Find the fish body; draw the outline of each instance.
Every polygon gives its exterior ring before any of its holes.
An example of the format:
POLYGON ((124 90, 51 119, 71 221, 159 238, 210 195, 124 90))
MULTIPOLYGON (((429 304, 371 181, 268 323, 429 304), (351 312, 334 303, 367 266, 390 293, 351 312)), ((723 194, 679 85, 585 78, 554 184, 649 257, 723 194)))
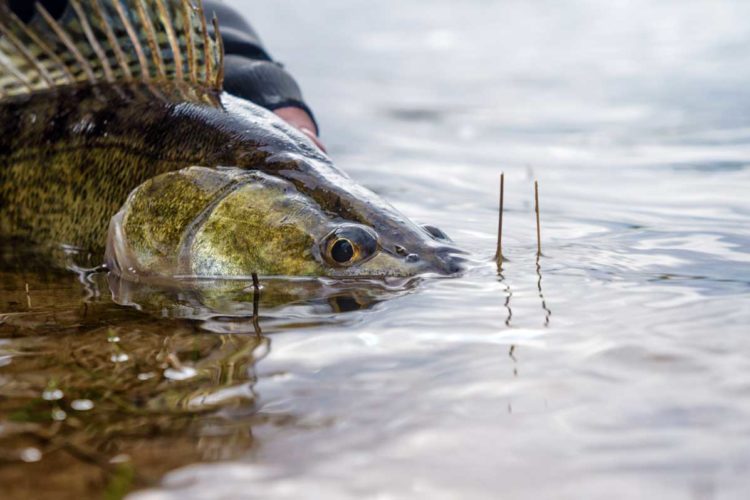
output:
MULTIPOLYGON (((144 85, 117 86, 102 85, 95 87, 85 86, 62 88, 4 102, 0 106, 0 229, 3 235, 37 243, 63 243, 94 251, 103 251, 110 217, 116 213, 132 190, 154 176, 190 165, 240 165, 236 148, 218 122, 226 121, 227 115, 212 107, 161 100, 144 85)), ((246 155, 256 151, 259 159, 268 155, 255 148, 244 147, 246 155)))
MULTIPOLYGON (((16 38, 7 26, 0 46, 7 60, 16 61, 16 71, 0 75, 0 125, 0 236, 39 245, 68 245, 96 252, 106 251, 107 262, 115 272, 135 280, 181 276, 307 275, 352 276, 412 275, 427 272, 450 274, 459 270, 457 252, 441 235, 416 225, 384 201, 343 174, 301 134, 268 111, 221 91, 221 48, 209 42, 202 13, 183 10, 185 1, 151 0, 151 16, 186 16, 181 28, 172 26, 172 75, 163 55, 149 67, 139 58, 141 77, 134 77, 136 62, 117 59, 122 74, 119 78, 97 65, 95 46, 89 48, 89 71, 61 67, 80 79, 71 81, 49 61, 32 65, 18 46, 23 34, 32 48, 34 39, 15 24, 16 38), (194 54, 202 47, 205 54, 202 59, 194 54), (203 35, 201 47, 194 42, 203 35)), ((112 17, 110 26, 100 23, 108 18, 79 12, 79 24, 109 28, 115 39, 134 32, 147 31, 143 16, 115 17, 115 2, 75 1, 75 5, 100 4, 112 17)), ((92 38, 73 26, 66 38, 88 44, 92 38)), ((155 32, 172 25, 161 18, 149 20, 155 32)), ((33 33, 37 38, 58 36, 63 27, 53 25, 53 33, 33 33)), ((62 61, 70 44, 56 44, 62 61)), ((147 53, 149 37, 146 33, 140 52, 147 53)))

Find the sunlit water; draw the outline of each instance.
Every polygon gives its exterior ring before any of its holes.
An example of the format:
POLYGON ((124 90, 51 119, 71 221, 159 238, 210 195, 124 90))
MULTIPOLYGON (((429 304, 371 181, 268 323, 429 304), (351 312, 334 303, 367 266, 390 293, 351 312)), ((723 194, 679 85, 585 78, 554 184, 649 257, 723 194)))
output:
MULTIPOLYGON (((7 421, 0 424, 4 478, 21 484, 49 459, 60 475, 74 458, 87 464, 88 482, 117 492, 117 482, 153 487, 133 494, 135 500, 227 498, 746 498, 750 468, 750 45, 750 5, 716 1, 547 2, 317 0, 273 2, 238 1, 276 54, 298 77, 321 122, 324 140, 338 165, 419 221, 439 225, 476 260, 464 277, 403 284, 313 284, 319 301, 274 300, 272 282, 263 286, 258 326, 252 323, 254 292, 250 283, 221 295, 134 290, 94 274, 84 286, 75 275, 10 275, 0 297, 5 313, 0 350, 1 409, 7 421), (493 262, 499 172, 506 172, 504 262, 501 275, 493 262), (80 375, 82 364, 104 387, 128 380, 145 384, 135 410, 80 375), (543 257, 537 263, 532 180, 540 182, 543 257), (36 414, 17 409, 25 396, 40 413, 41 427, 22 432, 36 414), (87 402, 105 405, 96 422, 83 416, 87 402), (122 464, 130 460, 142 478, 134 481, 122 464), (52 434, 50 420, 69 426, 52 434), (67 382, 77 394, 57 394, 67 382)), ((56 481, 54 472, 33 480, 56 481)), ((132 399, 132 384, 121 391, 132 399)))

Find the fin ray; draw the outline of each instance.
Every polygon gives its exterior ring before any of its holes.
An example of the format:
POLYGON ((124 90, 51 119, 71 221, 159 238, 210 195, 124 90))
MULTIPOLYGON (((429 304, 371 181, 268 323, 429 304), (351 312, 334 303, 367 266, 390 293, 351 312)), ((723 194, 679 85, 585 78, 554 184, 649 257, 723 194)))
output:
POLYGON ((132 74, 129 65, 110 23, 107 20, 106 14, 99 0, 93 0, 92 3, 94 9, 100 22, 100 25, 111 48, 118 66, 127 78, 132 78, 132 74))
POLYGON ((37 11, 42 17, 52 31, 58 38, 61 43, 68 49, 69 53, 77 60, 79 69, 83 71, 91 83, 95 83, 96 79, 92 68, 88 61, 83 56, 74 42, 66 31, 51 15, 41 3, 36 4, 37 11))
POLYGON ((103 72, 107 81, 114 82, 114 77, 110 63, 106 56, 102 47, 99 43, 94 34, 90 23, 82 8, 79 0, 68 0, 76 15, 84 33, 93 51, 96 55, 103 72))
POLYGON ((162 57, 152 22, 145 10, 144 4, 144 0, 135 0, 136 10, 137 14, 144 29, 146 39, 151 55, 153 62, 153 67, 156 68, 158 74, 163 77, 166 77, 166 74, 162 57))

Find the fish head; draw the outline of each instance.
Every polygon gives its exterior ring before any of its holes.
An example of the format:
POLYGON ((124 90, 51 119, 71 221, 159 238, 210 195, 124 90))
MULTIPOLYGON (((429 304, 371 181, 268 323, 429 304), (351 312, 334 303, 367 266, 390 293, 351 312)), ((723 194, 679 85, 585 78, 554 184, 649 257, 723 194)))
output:
POLYGON ((345 178, 326 188, 325 182, 336 182, 335 175, 324 182, 300 182, 300 177, 274 175, 263 171, 232 168, 191 167, 152 178, 134 190, 122 208, 111 220, 107 244, 106 261, 109 268, 121 276, 133 279, 194 277, 217 278, 244 278, 255 273, 266 276, 315 276, 348 277, 414 276, 427 273, 454 274, 460 271, 460 256, 439 230, 414 224, 375 195, 345 178))

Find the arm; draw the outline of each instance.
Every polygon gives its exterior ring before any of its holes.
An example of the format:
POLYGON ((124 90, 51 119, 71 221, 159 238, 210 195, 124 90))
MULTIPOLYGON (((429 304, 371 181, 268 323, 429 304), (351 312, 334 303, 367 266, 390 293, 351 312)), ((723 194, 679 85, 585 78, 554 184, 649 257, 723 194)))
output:
POLYGON ((207 17, 217 16, 225 50, 225 90, 232 94, 246 99, 272 111, 293 126, 308 136, 322 150, 326 150, 318 138, 318 128, 311 110, 304 102, 300 89, 293 77, 278 63, 272 60, 257 34, 245 19, 232 8, 213 0, 206 0, 204 4, 207 17))

